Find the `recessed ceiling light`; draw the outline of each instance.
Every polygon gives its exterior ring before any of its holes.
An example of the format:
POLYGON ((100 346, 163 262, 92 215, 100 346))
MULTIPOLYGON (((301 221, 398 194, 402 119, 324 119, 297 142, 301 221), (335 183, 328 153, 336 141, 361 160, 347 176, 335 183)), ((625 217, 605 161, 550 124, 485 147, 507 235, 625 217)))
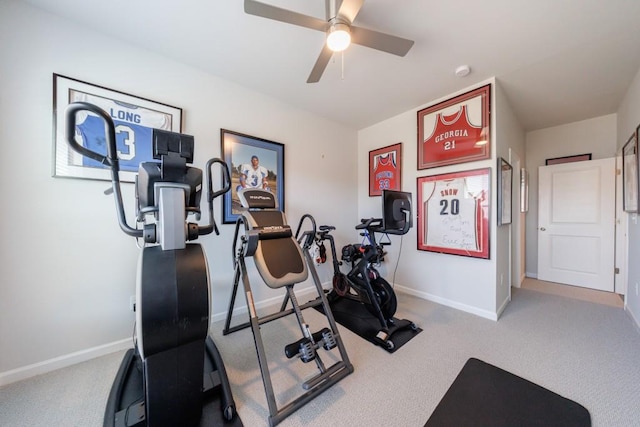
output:
POLYGON ((462 65, 458 67, 457 67, 455 71, 455 75, 458 77, 464 77, 468 75, 471 71, 470 67, 467 65, 462 65))

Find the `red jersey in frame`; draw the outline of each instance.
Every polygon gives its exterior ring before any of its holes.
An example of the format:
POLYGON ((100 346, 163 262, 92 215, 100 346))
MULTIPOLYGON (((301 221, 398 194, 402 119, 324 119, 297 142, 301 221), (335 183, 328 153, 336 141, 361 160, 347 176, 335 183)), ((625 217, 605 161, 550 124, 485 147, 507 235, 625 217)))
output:
POLYGON ((490 158, 490 84, 479 88, 419 111, 418 116, 418 169, 424 169, 486 159, 490 158))
POLYGON ((401 143, 370 151, 369 154, 369 196, 378 196, 382 194, 382 190, 401 190, 401 143))

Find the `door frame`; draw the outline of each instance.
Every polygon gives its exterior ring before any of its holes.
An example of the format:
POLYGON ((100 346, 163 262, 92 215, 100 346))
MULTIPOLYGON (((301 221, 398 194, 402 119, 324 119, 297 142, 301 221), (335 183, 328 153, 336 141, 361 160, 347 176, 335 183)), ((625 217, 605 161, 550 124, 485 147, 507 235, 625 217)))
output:
POLYGON ((614 292, 618 294, 625 295, 625 307, 626 305, 627 280, 628 268, 628 255, 627 251, 628 245, 628 237, 629 215, 623 209, 623 192, 622 187, 623 183, 622 170, 622 152, 620 151, 616 157, 616 189, 615 230, 615 258, 614 262, 618 272, 614 277, 614 292))

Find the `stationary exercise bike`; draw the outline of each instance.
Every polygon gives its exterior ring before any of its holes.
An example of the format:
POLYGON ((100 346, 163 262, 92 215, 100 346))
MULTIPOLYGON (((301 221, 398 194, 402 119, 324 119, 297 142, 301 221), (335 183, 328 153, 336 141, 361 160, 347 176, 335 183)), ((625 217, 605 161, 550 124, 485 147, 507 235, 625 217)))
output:
POLYGON ((206 163, 205 180, 208 188, 209 224, 201 225, 187 221, 190 214, 200 217, 200 203, 203 180, 202 171, 186 165, 193 161, 194 142, 192 136, 153 129, 153 157, 160 162, 141 162, 136 180, 136 221, 143 226, 135 229, 126 222, 120 186, 118 161, 114 123, 107 113, 92 103, 71 103, 66 112, 66 139, 74 150, 107 166, 110 170, 120 228, 128 235, 142 241, 143 245, 139 260, 136 290, 136 329, 135 348, 126 352, 112 387, 105 412, 104 427, 157 426, 198 426, 223 424, 242 425, 236 414, 230 387, 220 354, 208 334, 210 314, 210 292, 208 266, 202 245, 188 242, 213 232, 219 234, 213 215, 213 200, 230 189, 230 176, 226 165, 221 159, 211 159, 206 163), (105 124, 106 155, 92 151, 76 141, 76 115, 81 112, 97 115, 105 124), (223 189, 213 191, 211 174, 214 163, 223 170, 223 189))
POLYGON ((386 235, 391 234, 403 235, 407 233, 412 223, 411 218, 410 193, 385 190, 383 194, 383 217, 364 219, 355 227, 363 237, 363 243, 346 245, 342 249, 339 261, 334 239, 330 232, 336 227, 325 225, 319 226, 316 236, 316 243, 321 246, 325 240, 329 241, 334 271, 333 280, 333 289, 327 297, 331 305, 334 315, 339 323, 366 339, 392 352, 396 349, 395 336, 402 331, 407 331, 411 334, 416 334, 421 331, 413 321, 394 318, 397 307, 397 299, 393 288, 380 274, 376 268, 383 260, 386 254, 383 247, 390 244, 390 240, 383 242, 376 240, 376 234, 386 235), (350 271, 345 275, 341 270, 342 261, 350 264, 350 271))

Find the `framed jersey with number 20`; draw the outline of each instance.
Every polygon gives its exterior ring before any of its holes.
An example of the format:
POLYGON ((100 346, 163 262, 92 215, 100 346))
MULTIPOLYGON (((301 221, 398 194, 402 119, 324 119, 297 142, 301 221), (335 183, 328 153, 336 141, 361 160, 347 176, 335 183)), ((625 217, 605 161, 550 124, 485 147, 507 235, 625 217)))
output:
POLYGON ((489 207, 490 199, 489 190, 490 168, 481 169, 422 177, 417 178, 418 205, 417 210, 418 234, 418 250, 489 259, 489 207))
POLYGON ((490 107, 491 85, 481 87, 418 111, 418 170, 486 159, 490 158, 491 133, 490 128, 490 107))

